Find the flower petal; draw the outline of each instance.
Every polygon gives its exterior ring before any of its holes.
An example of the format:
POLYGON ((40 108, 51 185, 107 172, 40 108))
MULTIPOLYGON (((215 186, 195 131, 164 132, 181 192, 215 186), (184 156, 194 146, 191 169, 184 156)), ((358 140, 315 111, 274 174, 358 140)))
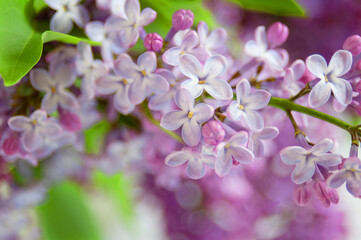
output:
POLYGON ((138 67, 131 59, 128 54, 122 54, 115 60, 114 65, 114 72, 118 75, 124 78, 129 79, 134 79, 138 77, 139 75, 138 67))
POLYGON ((137 28, 132 27, 128 27, 123 30, 121 36, 122 44, 123 42, 124 46, 129 48, 133 46, 134 46, 137 41, 139 37, 139 30, 138 26, 137 28))
POLYGON ((137 104, 141 103, 145 99, 147 92, 146 86, 146 82, 142 80, 138 79, 139 80, 135 80, 131 85, 129 91, 129 98, 132 104, 137 104))
POLYGON ((306 155, 310 152, 305 149, 301 147, 295 146, 290 146, 292 147, 287 147, 283 149, 280 151, 280 155, 282 160, 285 164, 292 165, 297 164, 302 161, 305 161, 306 157, 306 155))
POLYGON ((186 172, 188 177, 192 178, 193 179, 198 179, 202 178, 205 174, 205 168, 201 159, 195 158, 188 160, 188 162, 186 172))
POLYGON ((67 65, 66 65, 63 67, 58 68, 58 69, 55 74, 54 80, 57 84, 59 88, 65 88, 69 87, 75 82, 76 76, 75 71, 74 73, 73 68, 67 65))
POLYGON ((202 94, 203 90, 203 89, 202 85, 198 84, 198 80, 191 79, 187 79, 189 80, 186 80, 181 84, 181 88, 184 88, 189 91, 194 99, 198 97, 202 94))
POLYGON ((53 31, 62 33, 66 34, 70 32, 73 27, 73 23, 72 23, 70 15, 68 13, 60 12, 56 12, 52 17, 50 21, 50 29, 53 31))
POLYGON ((229 141, 231 144, 232 145, 240 145, 240 146, 244 144, 248 141, 248 133, 244 131, 240 131, 242 132, 239 132, 232 136, 229 141))
POLYGON ((185 163, 187 161, 193 158, 187 151, 179 151, 172 153, 167 156, 165 160, 165 164, 172 167, 176 167, 181 165, 185 163))
POLYGON ((296 81, 302 77, 305 71, 305 62, 304 64, 303 60, 297 59, 299 60, 295 60, 291 66, 291 68, 293 71, 295 81, 296 81))
POLYGON ((256 41, 252 40, 250 40, 245 44, 244 51, 246 54, 252 57, 259 57, 265 54, 265 49, 261 49, 258 45, 256 41))
POLYGON ((331 84, 328 83, 323 80, 320 80, 312 89, 309 95, 308 101, 311 107, 318 107, 324 104, 329 100, 331 93, 331 84))
POLYGON ((173 47, 164 52, 164 54, 162 56, 162 60, 169 65, 173 66, 177 66, 179 64, 179 60, 181 55, 181 49, 178 47, 173 47))
POLYGON ((203 67, 203 71, 207 78, 213 78, 218 76, 224 73, 227 69, 227 62, 225 57, 221 55, 213 55, 207 59, 203 67))
POLYGON ((126 87, 123 87, 125 88, 118 89, 118 90, 114 96, 113 102, 116 110, 126 115, 133 111, 134 107, 134 106, 130 101, 128 97, 127 90, 130 88, 126 87))
POLYGON ((263 49, 267 49, 267 42, 266 31, 265 26, 260 26, 256 28, 255 33, 255 39, 258 45, 259 46, 263 49))
POLYGON ((144 70, 148 73, 150 73, 154 72, 157 67, 157 62, 155 53, 151 51, 147 51, 139 56, 137 61, 138 67, 139 65, 140 70, 144 70))
POLYGON ((62 132, 62 128, 57 124, 55 122, 47 121, 40 124, 42 125, 38 127, 38 131, 40 135, 51 138, 59 136, 62 132))
POLYGON ((46 92, 51 91, 51 87, 54 85, 54 82, 49 73, 44 69, 35 69, 30 72, 30 80, 33 87, 39 91, 43 91, 46 92))
POLYGON ((252 130, 259 130, 263 129, 264 125, 264 122, 262 117, 258 112, 251 110, 246 110, 246 114, 243 116, 245 116, 248 127, 252 130))
POLYGON ((272 95, 268 92, 264 90, 256 90, 255 92, 250 95, 247 99, 246 104, 247 102, 247 109, 248 109, 256 110, 264 108, 269 103, 271 96, 272 95))
POLYGON ((196 121, 192 119, 186 119, 186 120, 183 125, 181 133, 182 139, 183 137, 184 142, 190 146, 195 146, 199 143, 201 138, 201 134, 200 127, 196 121))
POLYGON ((181 72, 183 74, 188 77, 192 79, 198 79, 202 72, 202 68, 200 63, 197 58, 193 56, 188 54, 185 54, 181 56, 179 62, 179 69, 181 72))
POLYGON ((315 155, 321 154, 325 153, 329 151, 333 148, 333 144, 334 145, 332 140, 328 138, 324 138, 315 143, 315 144, 311 149, 310 151, 315 155))
POLYGON ((53 94, 52 92, 47 92, 49 93, 46 93, 42 100, 41 104, 41 108, 45 110, 48 113, 52 113, 56 110, 59 100, 59 98, 57 94, 53 94))
POLYGON ((177 106, 184 111, 188 111, 193 108, 194 104, 194 100, 191 94, 188 90, 184 88, 180 88, 175 94, 174 99, 177 106))
POLYGON ((332 174, 332 175, 328 177, 327 182, 328 185, 332 188, 337 188, 341 186, 346 180, 347 173, 346 170, 341 170, 337 172, 332 174))
POLYGON ((205 84, 204 85, 204 90, 214 98, 218 100, 231 100, 233 96, 233 92, 231 86, 225 81, 215 78, 213 79, 207 79, 205 84))
POLYGON ((191 30, 185 35, 182 41, 181 46, 182 50, 184 50, 186 51, 194 48, 199 42, 197 33, 193 30, 191 30))
POLYGON ((147 81, 147 85, 151 88, 152 92, 156 93, 157 94, 161 94, 167 92, 169 89, 169 84, 167 80, 165 78, 158 74, 150 74, 144 78, 148 78, 147 79, 143 81, 147 81))
POLYGON ((220 150, 218 154, 217 159, 215 165, 215 170, 216 174, 220 176, 224 176, 227 174, 228 174, 232 167, 233 163, 232 157, 230 154, 226 154, 226 149, 225 151, 224 145, 220 150))
POLYGON ((76 97, 70 92, 63 90, 59 90, 58 97, 59 95, 59 102, 62 107, 69 110, 74 110, 79 108, 80 106, 76 97))
POLYGON ((315 161, 318 164, 325 167, 331 166, 335 166, 339 165, 342 161, 342 157, 336 154, 330 154, 326 153, 318 156, 317 157, 315 161))
POLYGON ((332 81, 330 85, 331 88, 335 98, 337 99, 337 101, 343 105, 347 105, 351 103, 352 99, 352 92, 353 94, 352 88, 349 82, 343 79, 339 78, 332 78, 332 81))
POLYGON ((183 125, 187 119, 187 113, 183 111, 172 111, 167 113, 161 118, 160 125, 160 126, 168 130, 170 130, 172 131, 177 129, 183 125))
POLYGON ((312 74, 321 79, 324 79, 324 75, 328 73, 326 60, 320 55, 316 54, 309 56, 306 60, 306 65, 308 69, 312 74))
POLYGON ((224 45, 227 38, 227 33, 225 29, 221 28, 218 28, 211 32, 207 39, 207 41, 205 47, 211 50, 214 50, 220 48, 224 45))
POLYGON ((28 117, 22 116, 16 116, 9 118, 8 123, 9 127, 14 131, 23 131, 27 129, 30 129, 31 127, 30 119, 28 117))
POLYGON ((150 8, 146 8, 142 10, 139 16, 139 20, 138 24, 141 26, 145 26, 148 25, 154 21, 157 15, 157 12, 150 8))
POLYGON ((22 136, 21 140, 23 144, 25 150, 31 152, 35 150, 40 147, 43 143, 43 140, 38 131, 34 130, 29 130, 31 131, 25 131, 22 136))
POLYGON ((291 176, 292 180, 297 184, 301 184, 311 179, 315 172, 315 165, 313 161, 302 161, 298 163, 291 176))
POLYGON ((83 28, 88 21, 89 23, 89 14, 87 10, 84 6, 79 5, 72 8, 70 12, 72 20, 76 23, 76 25, 80 27, 81 28, 83 28))
POLYGON ((239 109, 239 103, 237 101, 233 101, 228 107, 226 111, 229 118, 234 121, 239 121, 245 113, 244 111, 239 109))
POLYGON ((254 154, 248 149, 242 146, 236 145, 231 144, 228 150, 229 152, 236 161, 242 163, 249 163, 254 161, 254 154))
POLYGON ((121 77, 116 76, 108 74, 99 78, 95 81, 96 89, 96 91, 102 94, 111 94, 118 90, 118 89, 123 87, 120 82, 121 81, 121 77))
POLYGON ((329 72, 336 76, 341 76, 348 72, 350 70, 352 63, 352 55, 349 51, 345 50, 337 50, 339 51, 335 52, 330 61, 328 68, 328 72, 329 72))
POLYGON ((261 139, 268 140, 273 139, 277 137, 279 133, 279 131, 277 127, 266 127, 259 133, 258 134, 258 138, 261 139))
POLYGON ((139 17, 140 9, 140 5, 138 0, 127 0, 125 3, 124 7, 126 15, 127 15, 127 20, 132 23, 137 21, 139 17))
POLYGON ((237 84, 236 89, 237 102, 240 104, 244 103, 248 97, 250 93, 251 88, 250 84, 247 79, 243 79, 237 84))
POLYGON ((192 118, 194 120, 200 123, 202 123, 206 121, 212 117, 214 113, 214 108, 208 104, 200 103, 193 108, 193 112, 194 114, 192 118))
POLYGON ((105 32, 104 25, 102 22, 98 21, 94 21, 87 24, 86 24, 85 28, 85 32, 88 37, 92 40, 98 42, 103 42, 105 37, 105 32))
POLYGON ((354 177, 350 179, 346 182, 346 189, 353 195, 357 197, 359 197, 361 194, 361 179, 359 176, 358 178, 354 177))

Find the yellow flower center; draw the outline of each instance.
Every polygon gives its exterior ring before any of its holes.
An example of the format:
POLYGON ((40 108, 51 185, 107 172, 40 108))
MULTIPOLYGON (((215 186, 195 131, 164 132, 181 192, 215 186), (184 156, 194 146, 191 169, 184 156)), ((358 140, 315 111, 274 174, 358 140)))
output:
POLYGON ((204 80, 199 80, 199 82, 197 83, 201 84, 205 84, 207 82, 204 80))
POLYGON ((240 110, 244 110, 244 106, 240 104, 238 107, 240 110))
POLYGON ((142 70, 141 73, 143 76, 143 77, 147 75, 146 71, 144 70, 142 70))
POLYGON ((188 118, 191 119, 193 117, 194 113, 190 111, 188 114, 188 118))
POLYGON ((128 81, 124 78, 123 77, 122 81, 124 84, 128 84, 128 81))
POLYGON ((326 75, 325 76, 325 81, 328 82, 329 81, 326 75))
POLYGON ((227 143, 225 146, 226 150, 227 149, 230 147, 230 143, 227 143))
POLYGON ((34 125, 36 125, 37 124, 37 120, 35 119, 30 122, 34 125))
POLYGON ((51 90, 52 93, 56 93, 56 88, 54 87, 52 87, 51 90))

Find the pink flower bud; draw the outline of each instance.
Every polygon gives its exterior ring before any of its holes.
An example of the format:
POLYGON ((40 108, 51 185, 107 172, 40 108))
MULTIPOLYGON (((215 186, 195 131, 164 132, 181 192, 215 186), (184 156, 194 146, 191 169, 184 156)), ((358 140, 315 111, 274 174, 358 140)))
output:
POLYGON ((161 36, 159 34, 155 33, 150 33, 145 36, 143 44, 148 51, 152 51, 156 52, 160 51, 163 45, 163 40, 161 36))
POLYGON ((20 145, 20 143, 19 139, 15 136, 11 136, 4 140, 4 141, 2 145, 3 150, 6 155, 11 155, 15 154, 18 150, 20 145))
POLYGON ((353 69, 351 70, 356 71, 360 71, 361 69, 361 60, 358 60, 355 64, 354 62, 353 69))
POLYGON ((294 202, 298 205, 303 206, 307 205, 309 202, 311 198, 311 192, 309 188, 305 186, 299 186, 294 190, 293 197, 294 202))
POLYGON ((313 189, 317 198, 318 198, 325 207, 329 207, 331 203, 337 204, 339 200, 338 194, 337 193, 334 189, 330 189, 327 185, 325 181, 318 181, 313 185, 313 189))
POLYGON ((224 139, 225 133, 225 132, 222 126, 219 122, 212 120, 203 126, 202 131, 202 135, 206 143, 212 145, 216 145, 224 139))
POLYGON ((269 27, 267 31, 267 39, 271 45, 278 46, 284 43, 287 39, 289 34, 289 30, 287 26, 279 22, 276 22, 269 27))
POLYGON ((353 55, 355 56, 361 53, 361 37, 358 35, 353 35, 349 37, 348 37, 345 41, 343 45, 343 49, 350 51, 352 54, 353 55))
POLYGON ((178 31, 181 30, 185 30, 189 28, 193 25, 194 14, 190 10, 180 9, 173 14, 172 19, 172 25, 174 29, 178 31))
POLYGON ((60 118, 59 120, 64 129, 68 131, 75 132, 81 130, 81 121, 79 117, 76 113, 62 109, 58 112, 60 112, 60 118))

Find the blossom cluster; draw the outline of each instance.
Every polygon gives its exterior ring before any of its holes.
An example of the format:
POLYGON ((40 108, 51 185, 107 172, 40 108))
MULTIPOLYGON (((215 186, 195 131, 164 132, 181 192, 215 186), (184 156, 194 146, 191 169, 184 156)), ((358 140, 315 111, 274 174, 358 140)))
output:
MULTIPOLYGON (((73 155, 83 159, 82 166, 70 164, 71 174, 65 168, 46 177, 52 180, 75 174, 85 177, 93 169, 100 169, 108 174, 138 170, 152 175, 161 186, 172 190, 172 183, 189 178, 194 179, 223 177, 227 181, 244 181, 247 177, 247 170, 261 168, 272 162, 279 175, 288 176, 295 203, 302 206, 307 205, 313 197, 325 206, 340 202, 336 189, 345 183, 348 191, 355 197, 361 197, 361 161, 358 157, 358 149, 361 133, 361 127, 351 125, 333 116, 348 113, 361 115, 360 96, 360 61, 355 61, 361 52, 361 36, 352 36, 346 40, 342 49, 336 51, 328 63, 321 55, 316 54, 290 62, 289 52, 280 46, 288 39, 289 31, 287 26, 277 21, 269 27, 260 26, 255 29, 253 38, 245 40, 242 53, 235 53, 227 44, 227 31, 223 28, 210 30, 205 22, 194 23, 194 14, 189 10, 182 9, 175 12, 172 19, 172 27, 164 38, 157 33, 147 33, 145 27, 156 19, 157 13, 149 8, 141 9, 138 0, 117 1, 113 0, 97 0, 98 11, 103 11, 110 15, 103 21, 90 21, 88 10, 76 0, 44 0, 55 12, 50 21, 50 27, 53 31, 69 33, 73 27, 73 21, 91 40, 101 43, 99 50, 82 41, 75 46, 62 45, 49 52, 21 83, 31 90, 31 96, 27 98, 20 86, 11 87, 1 92, 4 109, 0 108, 1 124, 0 155, 6 166, 24 160, 34 166, 47 162, 57 162, 57 154, 67 154, 70 147, 73 155), (85 148, 84 131, 102 119, 110 123, 111 129, 98 155, 91 155, 85 148), (350 155, 344 156, 333 150, 334 145, 341 144, 333 133, 335 127, 346 129, 351 134, 350 155), (134 130, 118 126, 120 119, 140 119, 141 126, 134 130), (137 54, 131 47, 142 41, 146 51, 137 54), (326 121, 336 126, 327 125, 326 134, 322 133, 326 121), (286 165, 296 165, 290 168, 286 165)), ((44 194, 43 188, 35 190, 44 194)), ((4 181, 12 182, 6 176, 4 181)))

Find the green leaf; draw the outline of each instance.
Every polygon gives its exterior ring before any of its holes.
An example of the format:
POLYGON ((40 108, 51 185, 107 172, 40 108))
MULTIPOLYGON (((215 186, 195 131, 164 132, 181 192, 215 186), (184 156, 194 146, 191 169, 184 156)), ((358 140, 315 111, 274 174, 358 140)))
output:
POLYGON ((66 34, 61 33, 57 32, 49 31, 45 31, 42 35, 42 39, 43 43, 52 42, 50 41, 55 41, 72 44, 77 44, 82 41, 83 42, 85 42, 93 46, 101 46, 101 43, 89 40, 90 39, 85 38, 77 37, 66 34))
POLYGON ((85 141, 85 149, 86 153, 91 154, 99 154, 101 151, 103 147, 106 134, 109 132, 110 128, 110 123, 104 120, 95 124, 90 128, 84 131, 85 141))
POLYGON ((305 15, 305 10, 294 0, 228 0, 230 1, 237 4, 243 8, 245 9, 268 13, 276 15, 289 16, 304 17, 305 15))
POLYGON ((70 182, 66 182, 61 184, 53 186, 49 191, 48 198, 44 204, 40 205, 37 209, 38 215, 43 237, 42 240, 79 240, 83 239, 90 240, 100 240, 100 234, 86 201, 86 196, 81 188, 75 184, 70 182))

